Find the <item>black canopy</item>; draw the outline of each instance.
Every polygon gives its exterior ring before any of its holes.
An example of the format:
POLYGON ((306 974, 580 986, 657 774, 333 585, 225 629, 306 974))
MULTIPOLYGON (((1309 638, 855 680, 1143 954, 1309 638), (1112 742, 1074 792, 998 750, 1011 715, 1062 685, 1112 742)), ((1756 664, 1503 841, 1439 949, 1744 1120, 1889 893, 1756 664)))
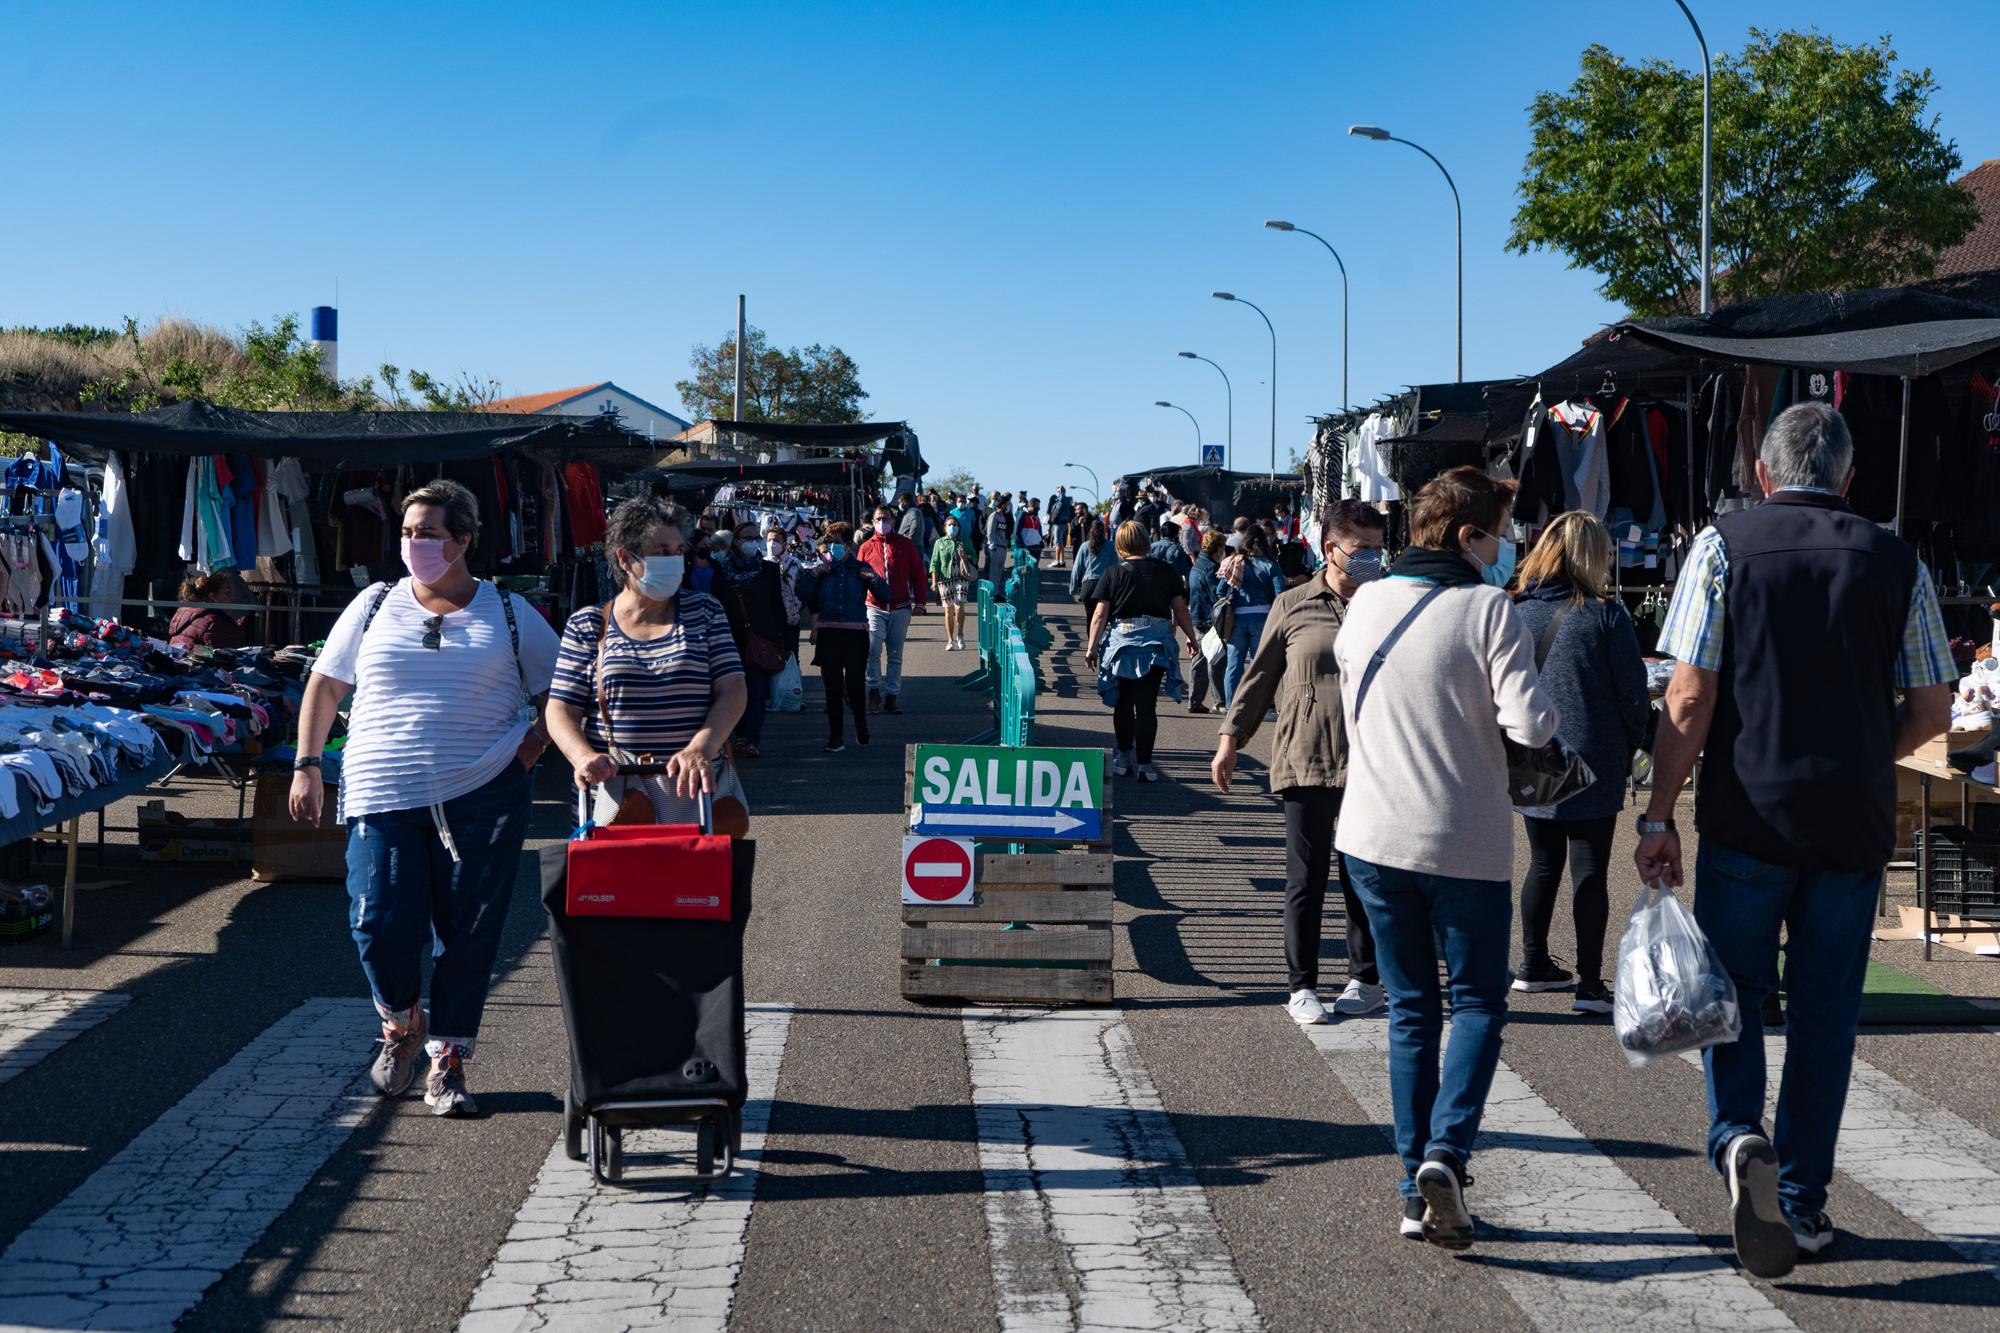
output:
POLYGON ((877 470, 872 461, 837 459, 784 460, 767 463, 740 463, 714 459, 699 459, 658 467, 657 472, 670 479, 693 478, 712 480, 717 485, 735 482, 763 482, 784 485, 832 484, 844 485, 865 480, 877 470))
POLYGON ((1917 377, 1968 361, 2000 347, 2000 306, 1912 287, 1897 288, 1775 296, 1737 303, 1703 316, 1649 318, 1620 323, 1616 331, 1653 346, 1722 361, 1917 377))
POLYGON ((0 412, 0 429, 46 438, 90 456, 110 451, 187 456, 238 454, 274 459, 297 458, 309 465, 338 468, 389 466, 483 458, 517 446, 575 446, 592 458, 629 457, 641 465, 655 457, 644 439, 625 430, 612 415, 580 417, 464 412, 392 411, 326 412, 258 412, 188 401, 139 413, 0 412))
POLYGON ((726 431, 765 442, 815 448, 849 448, 883 442, 883 462, 899 476, 921 477, 929 470, 920 453, 917 436, 905 422, 819 423, 784 423, 717 420, 712 423, 718 432, 726 431))

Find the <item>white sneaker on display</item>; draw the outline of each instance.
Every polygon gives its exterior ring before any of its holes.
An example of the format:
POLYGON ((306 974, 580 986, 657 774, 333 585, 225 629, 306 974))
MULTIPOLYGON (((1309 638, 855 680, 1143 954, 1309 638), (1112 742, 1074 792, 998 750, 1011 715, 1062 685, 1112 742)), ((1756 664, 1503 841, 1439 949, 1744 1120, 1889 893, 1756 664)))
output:
POLYGON ((1327 1011, 1315 990, 1303 988, 1291 993, 1287 1005, 1288 1012, 1295 1022, 1301 1025, 1325 1024, 1329 1021, 1327 1011))
POLYGON ((1351 979, 1333 1005, 1333 1010, 1344 1016, 1363 1016, 1385 1010, 1387 1002, 1386 991, 1383 986, 1351 979))

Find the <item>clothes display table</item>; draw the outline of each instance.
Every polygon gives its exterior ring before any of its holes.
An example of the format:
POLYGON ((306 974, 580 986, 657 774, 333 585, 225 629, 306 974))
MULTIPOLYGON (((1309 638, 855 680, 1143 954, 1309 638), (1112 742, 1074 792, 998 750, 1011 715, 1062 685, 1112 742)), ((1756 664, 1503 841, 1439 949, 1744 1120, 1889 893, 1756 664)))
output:
MULTIPOLYGON (((1916 863, 1918 910, 1924 960, 1931 960, 1933 945, 1941 930, 1934 911, 1934 837, 1930 836, 1930 810, 1933 781, 1943 781, 1956 785, 1959 798, 1961 826, 1971 827, 1973 798, 1976 792, 2000 800, 2000 786, 1974 781, 1945 762, 1941 745, 1933 744, 1898 762, 1898 768, 1916 774, 1921 798, 1916 826, 1927 835, 1917 839, 1916 863)), ((1984 933, 1979 927, 1962 922, 1943 929, 1968 936, 1984 933)))
POLYGON ((6 845, 31 837, 60 842, 65 846, 65 865, 61 899, 61 944, 67 948, 72 940, 75 909, 77 850, 82 820, 88 814, 100 812, 121 799, 135 795, 168 774, 175 764, 163 750, 144 767, 120 773, 116 780, 82 792, 58 798, 46 813, 26 808, 12 818, 0 820, 0 845, 6 845))

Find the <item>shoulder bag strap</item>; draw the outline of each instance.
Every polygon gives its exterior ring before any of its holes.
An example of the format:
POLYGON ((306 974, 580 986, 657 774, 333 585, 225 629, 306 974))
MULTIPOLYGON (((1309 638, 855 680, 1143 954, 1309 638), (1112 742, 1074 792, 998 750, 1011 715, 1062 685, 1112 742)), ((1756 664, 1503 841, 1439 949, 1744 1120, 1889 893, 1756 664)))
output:
POLYGON ((385 583, 380 586, 372 603, 365 615, 358 638, 365 636, 373 621, 381 610, 386 598, 395 585, 391 583, 385 583))
POLYGON ((519 676, 524 695, 528 694, 528 680, 522 655, 520 635, 512 595, 495 583, 494 589, 501 600, 519 676))
POLYGON ((1563 623, 1575 609, 1578 603, 1573 597, 1559 610, 1541 636, 1535 652, 1535 661, 1538 672, 1542 669, 1563 623))
POLYGON ((1446 590, 1445 585, 1439 583, 1425 593, 1384 638, 1374 652, 1357 688, 1355 700, 1354 715, 1357 723, 1366 697, 1374 678, 1393 646, 1419 614, 1438 596, 1446 590))

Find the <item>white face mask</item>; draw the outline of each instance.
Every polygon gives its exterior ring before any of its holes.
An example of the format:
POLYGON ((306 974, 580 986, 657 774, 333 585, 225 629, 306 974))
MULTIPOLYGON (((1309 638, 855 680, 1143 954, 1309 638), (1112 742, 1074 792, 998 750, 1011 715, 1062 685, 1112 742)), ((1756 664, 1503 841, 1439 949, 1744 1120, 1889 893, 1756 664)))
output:
POLYGON ((675 596, 683 580, 685 560, 683 555, 643 557, 644 571, 632 579, 633 585, 642 596, 655 601, 665 601, 675 596))
POLYGON ((739 548, 744 555, 754 558, 761 557, 764 550, 764 545, 761 540, 750 539, 740 543, 739 548))

